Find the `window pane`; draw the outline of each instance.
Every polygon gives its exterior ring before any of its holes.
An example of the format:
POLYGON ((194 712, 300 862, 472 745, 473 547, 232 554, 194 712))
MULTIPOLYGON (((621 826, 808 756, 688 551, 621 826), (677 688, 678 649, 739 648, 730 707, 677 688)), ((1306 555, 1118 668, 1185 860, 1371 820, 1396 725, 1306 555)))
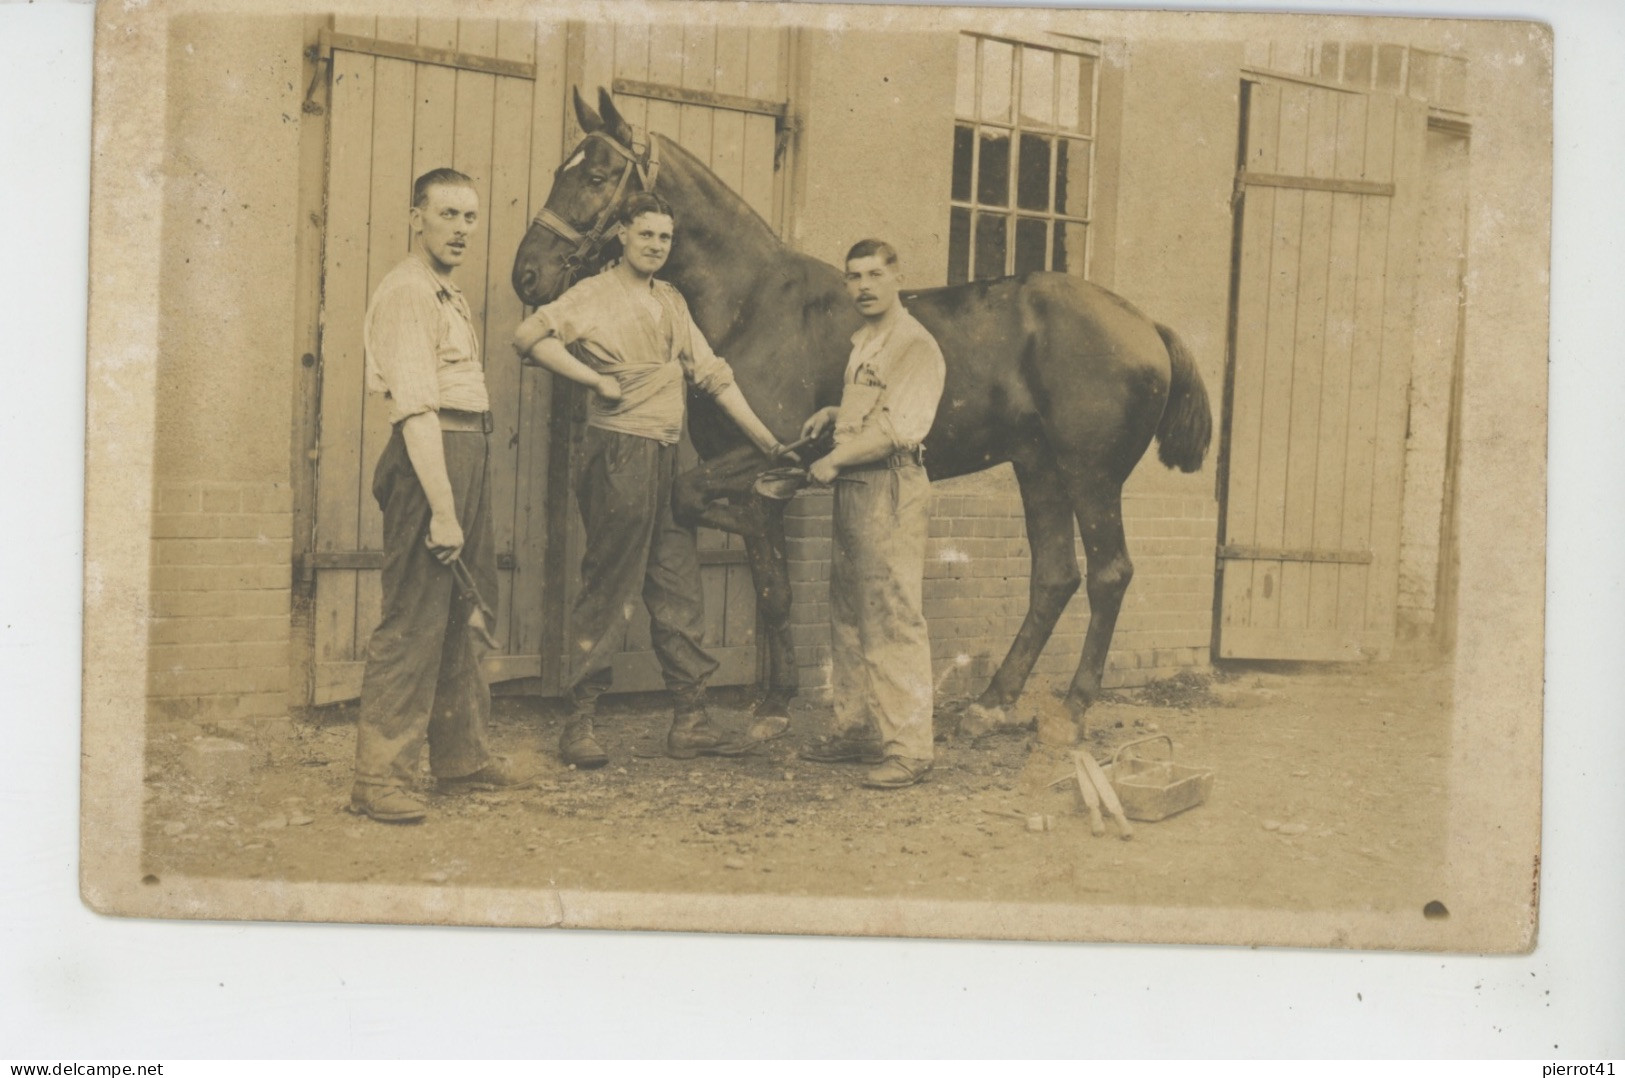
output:
POLYGON ((1006 132, 985 130, 981 132, 980 158, 979 163, 977 201, 984 205, 1009 206, 1010 135, 1006 132))
POLYGON ((1065 272, 1080 276, 1084 275, 1087 237, 1087 226, 1076 222, 1055 221, 1051 269, 1058 272, 1065 272))
POLYGON ((1062 54, 1058 57, 1057 74, 1059 85, 1059 125, 1065 128, 1076 130, 1079 124, 1077 88, 1081 61, 1077 55, 1062 54))
POLYGON ((1023 132, 1020 138, 1020 144, 1017 173, 1017 199, 1019 209, 1046 211, 1050 208, 1049 190, 1050 150, 1052 139, 1042 136, 1023 132))
POLYGON ((1057 213, 1075 216, 1088 216, 1089 170, 1089 144, 1078 140, 1060 139, 1057 148, 1055 209, 1057 213))
POLYGON ((970 211, 962 208, 953 208, 950 212, 950 221, 947 284, 965 283, 968 278, 970 243, 970 211))
POLYGON ((1013 69, 1013 47, 1005 43, 985 39, 981 41, 982 61, 981 118, 1009 123, 1013 69))
POLYGON ((1045 250, 1048 238, 1047 222, 1042 219, 1018 218, 1016 224, 1015 274, 1041 271, 1045 269, 1045 250))
POLYGON ((1022 51, 1022 70, 1021 115, 1023 124, 1050 127, 1054 125, 1055 79, 1055 54, 1043 49, 1025 47, 1022 51))
POLYGON ((955 125, 954 140, 951 197, 957 201, 969 201, 971 197, 971 185, 974 136, 970 127, 966 125, 955 125))
POLYGON ((956 116, 973 118, 975 114, 976 39, 968 35, 959 36, 956 99, 956 116))
POLYGON ((1093 86, 1095 61, 1091 58, 1063 55, 1059 61, 1059 119, 1061 127, 1087 134, 1092 133, 1093 86))
POLYGON ((975 229, 975 256, 973 276, 976 280, 1005 276, 1006 248, 1006 219, 1002 216, 990 214, 980 214, 977 219, 975 229))

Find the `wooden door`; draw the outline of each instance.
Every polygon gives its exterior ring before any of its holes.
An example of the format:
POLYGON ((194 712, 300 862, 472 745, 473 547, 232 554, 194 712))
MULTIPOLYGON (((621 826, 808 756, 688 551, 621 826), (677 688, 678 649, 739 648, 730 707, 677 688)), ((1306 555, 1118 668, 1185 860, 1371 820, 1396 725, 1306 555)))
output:
MULTIPOLYGON (((677 142, 703 162, 782 233, 784 204, 782 131, 788 110, 790 44, 787 30, 646 24, 583 26, 575 64, 580 74, 572 79, 586 91, 599 86, 612 89, 619 109, 640 135, 650 130, 677 142)), ((759 680, 754 591, 741 539, 703 528, 698 536, 706 616, 704 643, 721 664, 711 685, 749 684, 759 680)), ((614 665, 616 691, 647 691, 664 685, 650 640, 648 620, 641 607, 635 614, 614 665)), ((574 598, 583 533, 572 504, 567 575, 569 598, 574 598)), ((685 468, 698 459, 685 435, 681 450, 685 468)), ((572 443, 580 434, 579 413, 572 443)))
POLYGON ((531 22, 339 16, 324 39, 330 70, 326 235, 322 287, 321 378, 314 543, 314 669, 310 703, 326 703, 358 695, 367 642, 380 617, 381 514, 370 490, 373 469, 390 435, 386 400, 365 390, 361 327, 367 301, 385 274, 409 253, 408 210, 415 176, 446 165, 471 175, 480 194, 483 223, 456 278, 469 300, 483 348, 494 417, 492 492, 501 587, 495 601, 502 652, 488 659, 491 680, 539 676, 549 633, 543 568, 548 548, 547 488, 552 380, 516 363, 506 343, 524 312, 508 281, 513 255, 557 163, 561 140, 559 69, 564 35, 531 22))
POLYGON ((1425 106, 1415 100, 1296 82, 1244 81, 1222 496, 1217 654, 1222 658, 1353 660, 1388 657, 1394 640, 1405 423, 1425 106))

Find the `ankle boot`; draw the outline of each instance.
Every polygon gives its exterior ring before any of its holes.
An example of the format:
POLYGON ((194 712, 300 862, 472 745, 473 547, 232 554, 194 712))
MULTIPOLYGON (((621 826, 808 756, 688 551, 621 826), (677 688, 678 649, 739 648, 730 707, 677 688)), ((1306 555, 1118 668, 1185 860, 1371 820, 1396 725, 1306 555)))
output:
POLYGON ((593 714, 578 712, 566 721, 560 736, 560 757, 565 764, 584 770, 600 768, 608 764, 609 758, 595 737, 593 714))
POLYGON ((712 722, 703 703, 682 701, 675 707, 673 723, 667 738, 667 756, 677 759, 692 759, 700 755, 730 757, 744 755, 753 748, 747 740, 727 733, 712 722))

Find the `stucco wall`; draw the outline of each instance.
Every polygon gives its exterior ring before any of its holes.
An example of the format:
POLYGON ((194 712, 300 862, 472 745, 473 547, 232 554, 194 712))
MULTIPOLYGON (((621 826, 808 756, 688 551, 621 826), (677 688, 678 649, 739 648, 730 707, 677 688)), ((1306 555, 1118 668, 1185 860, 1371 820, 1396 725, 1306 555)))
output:
POLYGON ((1237 150, 1241 44, 1221 42, 1135 42, 1122 46, 1123 84, 1114 289, 1151 318, 1174 329, 1195 358, 1212 401, 1215 438, 1202 472, 1189 476, 1166 470, 1153 460, 1143 463, 1130 480, 1130 491, 1212 496, 1225 358, 1233 219, 1230 204, 1237 150))
POLYGON ((800 36, 802 76, 797 105, 804 122, 797 161, 797 207, 789 241, 805 253, 837 264, 854 241, 871 235, 886 239, 898 249, 908 285, 928 288, 945 283, 957 37, 953 34, 889 33, 839 34, 808 30, 800 36))
POLYGON ((294 241, 302 93, 302 20, 231 16, 175 18, 170 47, 169 131, 172 150, 165 182, 157 450, 157 470, 164 479, 286 480, 292 411, 295 280, 294 241))
POLYGON ((1424 164, 1426 188, 1419 227, 1418 287, 1413 330, 1399 572, 1398 630, 1402 640, 1431 642, 1438 618, 1452 612, 1438 610, 1441 561, 1452 553, 1441 549, 1442 525, 1446 510, 1449 425, 1460 329, 1462 268, 1465 246, 1468 147, 1465 139, 1430 131, 1424 164))
POLYGON ((167 120, 171 153, 165 175, 156 428, 149 692, 161 714, 220 718, 285 714, 289 681, 291 545, 290 439, 296 398, 295 237, 301 115, 303 30, 300 18, 176 17, 170 40, 167 120))

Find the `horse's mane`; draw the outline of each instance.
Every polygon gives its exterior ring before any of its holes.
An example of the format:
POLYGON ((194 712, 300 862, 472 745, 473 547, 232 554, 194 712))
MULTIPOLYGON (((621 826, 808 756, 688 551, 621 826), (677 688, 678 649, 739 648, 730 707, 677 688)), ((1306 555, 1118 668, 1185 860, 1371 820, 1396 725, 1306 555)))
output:
POLYGON ((663 163, 675 158, 686 163, 685 176, 702 189, 701 193, 705 199, 733 211, 745 219, 749 226, 759 231, 761 236, 787 252, 791 250, 777 234, 772 227, 744 198, 716 176, 712 169, 674 139, 650 130, 647 134, 649 142, 660 141, 659 155, 663 163))

